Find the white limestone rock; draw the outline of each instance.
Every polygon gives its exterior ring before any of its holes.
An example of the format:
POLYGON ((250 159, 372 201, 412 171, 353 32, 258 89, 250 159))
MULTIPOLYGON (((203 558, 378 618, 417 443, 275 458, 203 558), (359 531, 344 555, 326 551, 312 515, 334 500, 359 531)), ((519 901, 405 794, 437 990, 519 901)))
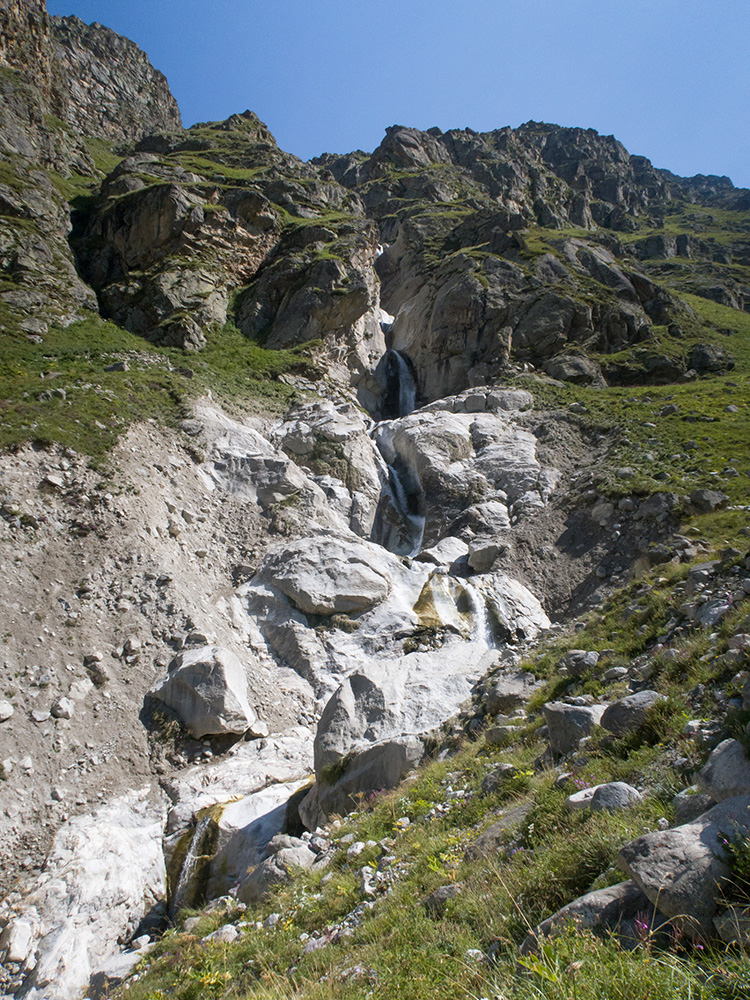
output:
POLYGON ((256 719, 256 715, 248 700, 247 678, 244 667, 232 652, 219 646, 201 646, 180 652, 169 664, 167 677, 149 691, 149 695, 173 709, 195 737, 232 733, 241 734, 247 731, 256 719))
POLYGON ((391 591, 392 581, 389 564, 395 558, 382 549, 353 535, 349 536, 332 532, 320 533, 288 543, 271 551, 264 560, 258 574, 259 578, 281 591, 304 613, 318 615, 362 612, 383 601, 391 591))
POLYGON ((26 995, 33 1000, 73 1000, 88 984, 91 976, 104 968, 118 951, 118 940, 128 940, 142 918, 165 895, 165 871, 161 840, 165 817, 163 805, 151 801, 146 790, 111 801, 93 814, 77 816, 65 823, 56 835, 45 869, 30 892, 15 906, 0 943, 6 951, 5 960, 22 962, 24 970, 32 975, 34 986, 26 995))

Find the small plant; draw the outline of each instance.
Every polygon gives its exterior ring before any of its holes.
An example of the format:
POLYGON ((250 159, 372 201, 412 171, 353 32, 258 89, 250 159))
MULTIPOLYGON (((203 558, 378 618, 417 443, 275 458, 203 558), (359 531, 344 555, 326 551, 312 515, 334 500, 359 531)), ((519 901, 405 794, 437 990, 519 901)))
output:
POLYGON ((750 839, 735 826, 732 832, 722 835, 722 859, 730 869, 730 876, 722 883, 721 888, 722 899, 729 904, 738 902, 745 904, 750 903, 750 839))

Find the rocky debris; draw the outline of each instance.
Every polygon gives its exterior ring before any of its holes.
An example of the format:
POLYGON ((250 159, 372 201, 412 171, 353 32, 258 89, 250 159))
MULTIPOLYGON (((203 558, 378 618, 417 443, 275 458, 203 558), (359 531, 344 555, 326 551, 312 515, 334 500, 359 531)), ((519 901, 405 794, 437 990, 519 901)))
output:
POLYGON ((149 691, 149 697, 173 709, 191 733, 198 738, 229 733, 242 734, 252 727, 257 715, 249 704, 246 670, 232 651, 216 646, 200 646, 179 653, 170 663, 168 676, 149 691))
POLYGON ((696 775, 695 779, 701 792, 717 802, 730 798, 750 795, 750 763, 742 743, 734 739, 726 739, 713 750, 706 764, 696 775))
POLYGON ((717 908, 717 898, 722 882, 730 877, 729 866, 722 860, 724 843, 727 836, 747 836, 750 832, 750 796, 727 798, 690 823, 661 832, 647 834, 624 846, 620 852, 618 863, 621 869, 635 881, 651 902, 693 939, 709 939, 714 931, 713 921, 717 908))
POLYGON ((607 706, 599 722, 601 726, 615 735, 620 736, 638 729, 646 720, 650 709, 664 700, 664 696, 653 690, 644 690, 616 701, 607 706))
POLYGON ((550 747, 553 753, 565 755, 575 750, 583 737, 589 735, 594 726, 600 724, 605 709, 605 705, 572 705, 561 702, 546 703, 543 710, 549 734, 550 747))
POLYGON ((569 903, 535 928, 525 939, 520 949, 522 954, 534 953, 543 939, 553 937, 565 932, 572 923, 577 930, 590 930, 602 936, 615 932, 623 945, 632 947, 647 934, 656 930, 665 922, 664 916, 654 911, 646 895, 634 881, 626 881, 610 887, 589 893, 569 903))
POLYGON ((10 719, 13 715, 15 711, 14 706, 6 699, 0 699, 0 722, 4 722, 10 719))
POLYGON ((62 826, 57 833, 42 876, 38 877, 37 884, 15 905, 1 939, 6 961, 17 965, 21 980, 30 975, 35 998, 55 1000, 76 996, 117 951, 117 940, 128 940, 144 915, 165 896, 165 873, 161 842, 164 820, 163 807, 148 800, 148 791, 114 800, 91 815, 75 817, 62 826))

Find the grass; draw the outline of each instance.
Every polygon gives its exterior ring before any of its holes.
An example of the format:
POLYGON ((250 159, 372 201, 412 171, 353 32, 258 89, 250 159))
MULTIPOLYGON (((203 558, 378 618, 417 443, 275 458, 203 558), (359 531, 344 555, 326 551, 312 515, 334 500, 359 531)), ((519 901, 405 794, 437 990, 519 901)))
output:
POLYGON ((100 461, 110 452, 120 434, 133 422, 153 417, 168 426, 176 426, 188 413, 191 400, 210 389, 221 402, 246 409, 261 406, 272 411, 287 408, 296 391, 277 379, 283 373, 311 369, 304 347, 288 351, 268 351, 246 339, 230 323, 209 333, 207 348, 198 356, 175 349, 158 348, 113 324, 94 317, 63 329, 51 328, 41 344, 30 343, 25 336, 0 332, 0 447, 15 447, 29 441, 44 445, 56 442, 100 461), (106 371, 109 364, 127 359, 130 371, 106 371))
MULTIPOLYGON (((548 996, 584 1000, 606 998, 741 997, 748 982, 747 966, 729 954, 660 951, 647 939, 635 953, 623 950, 614 938, 601 940, 588 934, 565 934, 526 960, 519 975, 517 948, 531 927, 577 895, 622 880, 614 866, 621 843, 653 827, 668 809, 672 788, 654 781, 654 774, 670 770, 665 762, 640 760, 655 788, 639 806, 619 814, 566 811, 564 791, 553 787, 552 774, 532 764, 541 746, 535 741, 502 752, 479 741, 464 746, 453 759, 428 763, 403 788, 376 797, 351 814, 335 835, 380 842, 349 862, 344 843, 326 872, 304 873, 246 914, 233 909, 204 912, 188 934, 177 926, 166 934, 147 961, 147 970, 121 994, 133 1000, 195 1000, 199 997, 328 1000, 362 997, 451 1000, 495 996, 516 1000, 548 996), (389 870, 397 872, 388 893, 377 897, 348 935, 335 937, 324 949, 304 952, 305 941, 327 935, 362 903, 355 870, 375 863, 382 852, 393 859, 389 870), (505 808, 525 801, 532 805, 525 818, 501 836, 498 852, 484 859, 464 861, 464 848, 505 808), (499 759, 510 760, 525 771, 526 785, 483 797, 479 788, 483 776, 499 759), (461 885, 441 916, 430 916, 420 901, 440 885, 461 885), (206 943, 201 939, 226 922, 240 922, 240 938, 228 945, 206 943), (491 963, 470 958, 472 949, 495 956, 491 963), (280 915, 275 927, 265 927, 262 922, 272 912, 280 915), (448 788, 462 790, 462 798, 448 798, 448 788), (398 822, 403 816, 412 820, 408 827, 398 822)), ((605 756, 595 751, 586 769, 591 781, 606 780, 615 772, 605 756)))

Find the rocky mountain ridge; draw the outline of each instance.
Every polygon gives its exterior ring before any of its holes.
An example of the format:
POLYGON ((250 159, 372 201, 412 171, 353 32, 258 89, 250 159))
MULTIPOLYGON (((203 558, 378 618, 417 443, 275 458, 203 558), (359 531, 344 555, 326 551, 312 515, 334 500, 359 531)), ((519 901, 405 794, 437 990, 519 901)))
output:
MULTIPOLYGON (((700 906, 700 935, 740 919, 714 891, 715 856, 695 856, 693 838, 744 821, 748 577, 746 547, 750 267, 748 196, 725 178, 678 178, 593 131, 533 123, 488 133, 390 128, 378 149, 304 162, 284 152, 252 111, 182 130, 175 101, 140 49, 101 26, 47 16, 42 2, 19 0, 3 9, 0 216, 1 566, 8 582, 0 716, 3 984, 7 995, 66 999, 124 976, 173 922, 186 967, 214 990, 213 947, 258 947, 272 928, 242 918, 277 901, 294 933, 290 952, 265 969, 285 996, 298 982, 278 971, 352 937, 369 918, 389 920, 396 900, 458 870, 457 852, 509 861, 523 848, 534 866, 580 823, 580 837, 607 841, 563 892, 541 894, 529 911, 535 925, 506 934, 468 921, 481 969, 502 951, 506 968, 573 913, 600 931, 647 913, 651 928, 700 906), (685 871, 708 872, 689 901, 678 894, 659 909, 660 884, 643 865, 656 819, 685 850, 685 871), (208 903, 227 920, 196 942, 180 911, 208 903), (298 867, 309 871, 328 930, 293 895, 298 867), (630 882, 615 888, 608 865, 620 851, 630 882), (742 774, 734 785, 716 777, 727 753, 742 774), (592 791, 577 799, 569 784, 585 774, 592 791), (440 850, 421 857, 421 824, 440 850), (354 840, 370 823, 379 840, 354 840)), ((170 968, 170 935, 157 944, 151 975, 129 995, 159 996, 170 968)), ((462 889, 449 884, 425 908, 436 924, 462 889)), ((385 995, 409 995, 416 982, 384 985, 385 995)), ((255 989, 239 956, 236 989, 255 989)))

